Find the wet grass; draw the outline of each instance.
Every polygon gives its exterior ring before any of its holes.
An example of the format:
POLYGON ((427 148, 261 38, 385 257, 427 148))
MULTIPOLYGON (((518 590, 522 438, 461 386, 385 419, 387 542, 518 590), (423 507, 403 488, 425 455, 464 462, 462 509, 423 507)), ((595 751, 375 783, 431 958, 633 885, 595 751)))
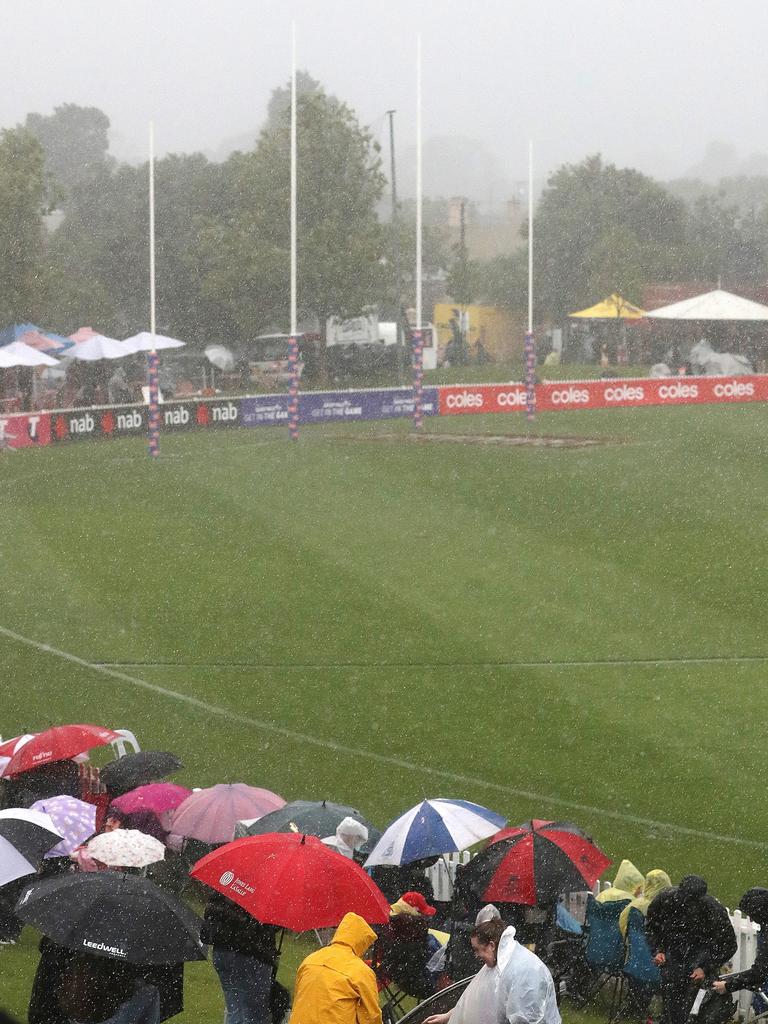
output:
MULTIPOLYGON (((751 884, 763 884, 768 812, 764 801, 763 714, 768 651, 764 628, 768 474, 765 407, 745 406, 555 413, 538 419, 530 433, 618 439, 622 444, 567 450, 449 444, 366 443, 366 437, 407 432, 403 424, 311 428, 295 446, 273 431, 236 431, 165 438, 160 463, 150 465, 140 441, 112 441, 0 457, 4 628, 130 676, 120 680, 7 637, 0 639, 4 680, 0 730, 4 736, 63 720, 91 720, 134 729, 143 746, 179 751, 188 766, 179 780, 191 785, 242 779, 294 797, 331 797, 358 804, 381 824, 425 795, 460 795, 489 804, 517 821, 533 815, 575 818, 615 859, 630 855, 643 870, 702 871, 720 897, 731 903, 751 884), (209 710, 173 698, 158 688, 208 702, 209 710)), ((29 985, 32 938, 0 953, 0 992, 20 1014, 29 985)), ((426 429, 451 434, 529 432, 522 416, 431 418, 426 429)), ((211 971, 195 966, 187 1020, 218 1020, 221 1006, 211 971)))

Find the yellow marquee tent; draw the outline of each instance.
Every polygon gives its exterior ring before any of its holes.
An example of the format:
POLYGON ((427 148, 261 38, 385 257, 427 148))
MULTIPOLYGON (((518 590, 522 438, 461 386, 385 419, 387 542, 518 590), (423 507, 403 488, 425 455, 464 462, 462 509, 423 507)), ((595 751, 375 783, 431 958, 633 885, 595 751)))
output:
POLYGON ((645 317, 646 313, 626 300, 615 292, 608 298, 586 309, 570 314, 570 318, 593 319, 612 319, 637 320, 645 317))

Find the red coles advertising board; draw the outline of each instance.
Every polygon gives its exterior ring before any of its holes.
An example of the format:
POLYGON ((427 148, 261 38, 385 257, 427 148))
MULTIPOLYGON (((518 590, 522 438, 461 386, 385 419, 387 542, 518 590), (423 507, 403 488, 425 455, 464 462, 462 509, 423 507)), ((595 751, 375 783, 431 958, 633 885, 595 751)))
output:
MULTIPOLYGON (((648 378, 572 381, 536 385, 536 408, 538 412, 569 410, 732 402, 768 401, 768 374, 738 377, 700 377, 648 378)), ((526 390, 523 384, 473 385, 442 387, 438 390, 440 415, 524 412, 526 407, 526 390)))

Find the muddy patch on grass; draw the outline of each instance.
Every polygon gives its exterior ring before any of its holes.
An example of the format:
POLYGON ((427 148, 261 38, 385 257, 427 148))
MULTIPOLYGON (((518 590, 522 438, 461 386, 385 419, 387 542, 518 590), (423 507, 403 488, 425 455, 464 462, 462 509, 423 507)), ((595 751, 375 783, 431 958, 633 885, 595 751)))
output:
POLYGON ((572 436, 531 436, 484 434, 410 433, 385 433, 383 434, 349 435, 338 435, 338 439, 361 441, 385 441, 420 444, 443 443, 453 443, 467 445, 506 446, 546 448, 589 448, 621 443, 615 439, 572 436))

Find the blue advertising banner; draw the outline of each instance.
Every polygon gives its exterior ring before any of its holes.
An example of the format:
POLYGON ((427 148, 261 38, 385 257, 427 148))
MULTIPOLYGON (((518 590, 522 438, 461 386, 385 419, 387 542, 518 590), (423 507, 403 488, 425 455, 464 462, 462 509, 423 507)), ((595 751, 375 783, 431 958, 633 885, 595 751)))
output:
POLYGON ((241 420, 242 425, 249 427, 287 425, 288 417, 288 396, 284 394, 277 395, 264 395, 244 398, 240 400, 241 420))
MULTIPOLYGON (((299 395, 299 423, 304 424, 396 418, 411 416, 413 412, 413 394, 410 388, 328 392, 306 392, 299 395)), ((241 403, 241 423, 246 426, 276 425, 287 424, 287 395, 246 397, 241 403)), ((438 415, 438 393, 436 388, 426 388, 423 394, 423 412, 427 415, 438 415)))

